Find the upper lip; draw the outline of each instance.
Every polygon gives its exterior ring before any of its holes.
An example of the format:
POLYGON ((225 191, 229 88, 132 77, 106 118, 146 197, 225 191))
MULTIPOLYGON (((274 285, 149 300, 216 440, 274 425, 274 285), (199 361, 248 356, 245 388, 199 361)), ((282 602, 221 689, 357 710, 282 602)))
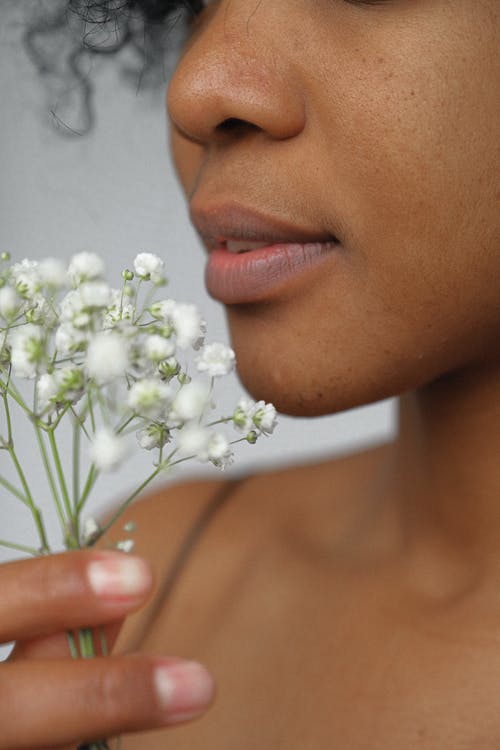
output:
POLYGON ((272 244, 284 242, 292 242, 303 243, 314 242, 339 241, 333 234, 297 225, 277 216, 271 216, 237 203, 233 202, 224 204, 202 205, 190 204, 190 219, 201 237, 212 250, 229 240, 238 241, 246 240, 252 242, 268 242, 272 244))

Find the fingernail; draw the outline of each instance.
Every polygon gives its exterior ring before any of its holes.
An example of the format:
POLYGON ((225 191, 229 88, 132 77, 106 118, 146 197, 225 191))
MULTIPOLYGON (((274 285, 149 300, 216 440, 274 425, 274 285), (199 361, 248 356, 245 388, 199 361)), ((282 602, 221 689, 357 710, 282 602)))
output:
POLYGON ((213 679, 205 667, 195 661, 182 661, 174 664, 164 665, 157 665, 155 672, 155 685, 157 698, 161 708, 167 715, 169 723, 180 722, 197 716, 204 712, 212 700, 214 689, 213 679))
POLYGON ((120 553, 89 563, 87 570, 88 581, 91 588, 96 595, 102 597, 128 597, 140 595, 146 593, 151 585, 151 573, 148 566, 141 558, 125 555, 120 553))

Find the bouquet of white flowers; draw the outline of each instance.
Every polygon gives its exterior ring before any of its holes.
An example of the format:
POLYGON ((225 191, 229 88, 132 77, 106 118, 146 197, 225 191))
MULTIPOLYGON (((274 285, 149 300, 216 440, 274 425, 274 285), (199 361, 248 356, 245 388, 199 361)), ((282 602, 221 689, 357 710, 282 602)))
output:
MULTIPOLYGON (((37 548, 12 540, 0 539, 0 545, 38 556, 53 552, 43 515, 16 450, 11 406, 15 403, 33 426, 34 436, 61 527, 63 547, 69 550, 92 546, 146 486, 163 471, 185 460, 196 459, 223 469, 233 461, 232 445, 243 440, 254 444, 260 435, 273 433, 277 413, 271 404, 241 399, 230 415, 212 419, 208 415, 214 408, 214 382, 234 369, 235 353, 223 343, 205 343, 206 324, 195 306, 155 297, 166 284, 163 261, 151 252, 138 254, 131 270, 123 270, 121 288, 112 288, 105 280, 105 266, 100 256, 85 251, 74 256, 68 266, 56 258, 10 264, 8 252, 0 255, 0 394, 4 408, 4 419, 0 424, 0 447, 11 459, 18 481, 16 485, 0 472, 0 484, 29 510, 35 523, 39 541, 37 548), (115 469, 128 457, 130 432, 135 432, 138 446, 153 453, 153 469, 104 525, 83 514, 100 473, 115 469), (64 467, 55 434, 63 421, 70 421, 73 436, 71 467, 64 467), (220 426, 230 425, 241 434, 231 440, 220 426), (187 354, 194 350, 193 374, 188 374, 187 354)), ((67 636, 73 658, 94 656, 93 633, 84 630, 67 636)), ((129 537, 117 544, 124 552, 131 551, 134 542, 129 537)), ((91 747, 107 748, 105 740, 91 747)), ((127 524, 124 531, 133 532, 133 525, 127 524)))

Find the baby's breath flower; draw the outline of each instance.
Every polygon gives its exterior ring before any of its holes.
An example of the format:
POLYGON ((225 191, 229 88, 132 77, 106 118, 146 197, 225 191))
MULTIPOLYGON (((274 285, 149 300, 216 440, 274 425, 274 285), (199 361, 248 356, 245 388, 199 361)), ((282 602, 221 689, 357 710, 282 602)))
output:
MULTIPOLYGON (((34 394, 24 402, 24 388, 3 395, 15 398, 38 429, 37 437, 46 440, 45 429, 57 429, 62 420, 72 421, 73 478, 63 482, 64 459, 50 434, 51 452, 61 486, 74 484, 75 502, 54 495, 67 548, 94 543, 103 532, 93 518, 81 525, 81 512, 99 472, 115 469, 125 460, 133 431, 141 448, 158 451, 153 463, 156 468, 140 486, 144 488, 162 469, 176 463, 177 456, 194 457, 224 470, 234 460, 230 442, 223 432, 223 423, 232 421, 251 444, 261 435, 273 433, 277 414, 272 404, 241 399, 231 417, 222 417, 207 427, 205 413, 216 407, 212 397, 213 380, 231 372, 235 358, 233 350, 221 343, 206 344, 195 359, 197 371, 209 376, 191 381, 192 364, 184 360, 184 349, 201 349, 207 326, 195 305, 179 303, 171 299, 150 302, 156 289, 149 285, 142 308, 138 301, 139 286, 148 279, 156 285, 165 282, 163 260, 151 253, 139 253, 134 262, 134 272, 124 269, 121 289, 111 289, 104 279, 104 262, 96 254, 83 252, 72 257, 68 268, 54 257, 38 262, 26 260, 0 269, 0 378, 5 385, 12 375, 12 389, 16 389, 15 376, 34 379, 34 394), (80 468, 80 427, 93 465, 85 480, 80 468), (220 423, 221 431, 210 429, 220 423), (84 404, 77 403, 86 394, 84 404)), ((133 546, 128 527, 116 547, 128 553, 133 546)), ((50 551, 42 524, 37 521, 41 552, 50 551)), ((45 460, 49 484, 55 490, 51 467, 45 460)))
POLYGON ((62 324, 57 328, 54 342, 58 353, 62 355, 70 355, 85 349, 87 344, 87 335, 85 331, 79 328, 76 328, 69 324, 62 324))
POLYGON ((0 289, 0 316, 7 320, 13 319, 18 311, 22 304, 22 300, 14 289, 10 286, 5 286, 0 289))
POLYGON ((152 334, 147 337, 144 342, 143 347, 144 354, 147 359, 155 362, 159 362, 168 358, 174 354, 175 350, 175 345, 172 340, 156 334, 152 334))
POLYGON ((206 331, 206 324, 195 305, 179 303, 174 308, 171 315, 171 319, 176 333, 177 344, 182 349, 186 349, 191 346, 195 350, 199 349, 202 345, 206 331))
POLYGON ((26 303, 26 321, 34 323, 42 323, 46 329, 52 329, 57 323, 57 314, 52 304, 40 293, 35 293, 31 299, 31 301, 26 303))
POLYGON ((234 426, 242 432, 247 432, 251 427, 253 423, 252 419, 255 405, 254 401, 245 398, 241 398, 238 403, 232 418, 234 426))
POLYGON ((85 365, 89 376, 99 383, 104 383, 125 375, 129 363, 128 346, 126 340, 119 333, 112 331, 105 331, 95 334, 91 339, 87 349, 85 365))
POLYGON ((31 379, 35 377, 37 373, 45 369, 43 366, 45 359, 45 346, 46 342, 44 329, 41 326, 28 323, 23 326, 12 331, 10 336, 11 350, 11 362, 13 371, 18 377, 31 379))
POLYGON ((158 255, 150 253, 139 253, 134 260, 134 270, 138 277, 147 280, 151 279, 152 283, 159 284, 164 281, 164 262, 158 255))
POLYGON ((51 373, 45 373, 41 374, 37 381, 36 388, 38 410, 42 413, 50 413, 58 405, 66 404, 70 403, 74 404, 80 399, 83 393, 85 383, 83 373, 80 367, 64 367, 55 370, 51 373))
POLYGON ((68 275, 75 287, 85 281, 96 279, 103 277, 105 271, 105 267, 102 259, 97 254, 90 252, 82 252, 72 256, 68 269, 68 275))
POLYGON ((107 308, 104 312, 103 321, 103 327, 106 328, 114 327, 115 324, 123 320, 132 320, 134 311, 133 306, 122 299, 122 290, 116 289, 111 289, 110 291, 111 297, 107 308))
POLYGON ((131 539, 126 539, 117 542, 115 546, 116 549, 125 553, 129 553, 133 551, 135 545, 135 541, 131 539))
POLYGON ((195 349, 199 349, 203 343, 204 335, 206 331, 206 323, 200 314, 196 306, 191 304, 178 303, 171 299, 166 299, 155 303, 150 307, 150 311, 153 317, 170 324, 173 328, 176 334, 177 344, 181 349, 186 349, 191 346, 195 349))
POLYGON ((210 437, 207 447, 208 459, 219 469, 223 470, 233 462, 233 453, 227 439, 222 433, 214 432, 210 437))
POLYGON ((152 418, 156 418, 163 414, 169 403, 172 397, 172 389, 170 385, 157 378, 143 378, 132 385, 128 394, 127 402, 129 407, 138 414, 152 418))
POLYGON ((117 435, 110 429, 106 427, 101 427, 96 432, 90 446, 90 458, 99 471, 110 471, 117 468, 123 461, 128 453, 128 446, 125 438, 117 435))
POLYGON ((272 434, 277 423, 277 415, 275 407, 271 404, 260 401, 256 403, 254 408, 253 421, 256 427, 264 434, 272 434))
POLYGON ((58 384, 54 375, 55 374, 43 373, 38 379, 36 385, 36 393, 38 410, 40 413, 51 412, 55 407, 55 402, 58 391, 58 384))
POLYGON ((68 366, 55 370, 54 374, 59 388, 57 397, 58 401, 64 401, 74 404, 82 397, 85 384, 85 378, 82 368, 78 367, 72 367, 68 366))
POLYGON ((174 399, 172 403, 171 418, 183 422, 201 417, 208 404, 210 396, 210 390, 207 384, 196 380, 181 387, 174 399))
POLYGON ((173 357, 169 357, 164 361, 160 362, 158 366, 158 370, 159 374, 162 379, 169 380, 179 373, 180 369, 180 365, 178 361, 173 357))
POLYGON ((186 423, 179 431, 178 436, 178 446, 182 453, 195 456, 200 460, 204 461, 208 460, 208 444, 210 437, 210 431, 206 428, 201 426, 194 422, 186 423))
POLYGON ((81 303, 82 310, 92 310, 107 307, 111 301, 111 290, 106 282, 97 280, 85 282, 80 285, 77 291, 80 297, 81 303))
POLYGON ((40 289, 40 280, 38 270, 38 262, 24 259, 19 263, 13 264, 10 269, 10 275, 17 293, 24 299, 31 299, 36 292, 40 289))
POLYGON ((152 304, 149 309, 152 316, 158 320, 166 322, 170 322, 173 310, 174 310, 177 304, 173 299, 164 299, 166 300, 157 301, 152 304))
POLYGON ((198 371, 205 372, 211 377, 215 377, 227 375, 233 368, 235 363, 235 355, 233 350, 229 347, 222 343, 213 343, 203 346, 200 353, 195 359, 198 371))
POLYGON ((170 439, 170 433, 164 424, 151 423, 147 427, 140 430, 136 433, 137 440, 140 447, 146 450, 150 450, 163 447, 170 439))
POLYGON ((38 272, 41 284, 46 287, 54 290, 64 288, 68 282, 68 274, 66 266, 60 259, 50 257, 40 261, 38 268, 38 272))
POLYGON ((96 521, 93 517, 88 517, 84 522, 82 532, 82 540, 85 545, 87 545, 92 542, 96 539, 100 531, 100 527, 96 521))
POLYGON ((90 323, 90 316, 84 309, 84 303, 81 295, 78 289, 68 292, 61 300, 59 306, 59 315, 61 323, 68 324, 76 328, 85 328, 90 323))
POLYGON ((225 436, 220 433, 211 431, 206 428, 201 426, 194 422, 191 422, 184 425, 179 432, 178 441, 179 448, 184 454, 196 456, 198 460, 203 462, 210 461, 218 468, 223 469, 231 463, 233 459, 233 453, 225 436))

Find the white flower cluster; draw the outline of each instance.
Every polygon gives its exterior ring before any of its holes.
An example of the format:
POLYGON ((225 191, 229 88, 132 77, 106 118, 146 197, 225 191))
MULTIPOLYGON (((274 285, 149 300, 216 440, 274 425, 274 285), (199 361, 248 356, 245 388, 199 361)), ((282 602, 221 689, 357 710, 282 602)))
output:
POLYGON ((231 416, 205 423, 208 411, 214 408, 212 393, 215 380, 231 372, 235 365, 235 353, 222 342, 205 343, 206 324, 196 307, 167 298, 153 301, 153 294, 166 283, 163 261, 153 253, 140 253, 135 259, 132 270, 124 269, 121 289, 107 285, 103 260, 95 253, 83 252, 74 256, 67 267, 59 260, 50 258, 40 262, 25 260, 0 269, 0 378, 4 386, 11 376, 35 380, 33 418, 47 430, 68 413, 80 423, 87 439, 90 459, 97 470, 113 470, 122 463, 129 451, 127 436, 133 430, 140 448, 157 451, 157 466, 167 466, 190 457, 209 462, 222 470, 233 461, 232 442, 217 426, 229 423, 244 435, 238 439, 254 442, 260 434, 272 434, 277 421, 273 405, 242 399, 231 416), (189 350, 195 350, 194 362, 195 378, 188 374, 186 357, 189 350))

